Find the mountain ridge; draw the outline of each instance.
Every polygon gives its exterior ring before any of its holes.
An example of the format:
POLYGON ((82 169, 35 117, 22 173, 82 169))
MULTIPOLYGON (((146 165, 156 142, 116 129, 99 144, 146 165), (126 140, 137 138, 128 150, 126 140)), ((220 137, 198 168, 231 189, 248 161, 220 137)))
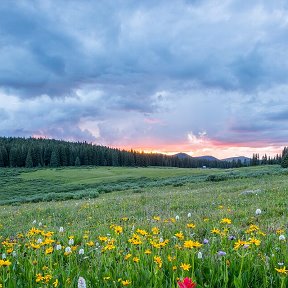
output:
POLYGON ((251 158, 244 156, 238 156, 230 157, 222 159, 219 159, 215 157, 210 155, 196 156, 194 157, 189 155, 189 154, 182 152, 180 152, 173 155, 171 156, 177 157, 181 159, 188 158, 198 159, 212 161, 224 161, 229 162, 236 161, 236 163, 239 159, 241 162, 242 163, 251 161, 251 158))

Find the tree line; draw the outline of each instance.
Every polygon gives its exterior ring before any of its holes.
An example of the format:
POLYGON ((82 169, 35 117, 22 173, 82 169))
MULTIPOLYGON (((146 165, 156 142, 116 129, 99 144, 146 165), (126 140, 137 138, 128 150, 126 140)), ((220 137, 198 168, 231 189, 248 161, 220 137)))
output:
POLYGON ((137 166, 141 167, 152 166, 177 167, 184 168, 197 168, 201 167, 214 168, 232 168, 252 165, 280 164, 284 167, 288 167, 288 147, 284 147, 282 154, 274 157, 264 155, 260 160, 259 154, 253 154, 251 161, 245 161, 243 164, 240 160, 232 162, 216 160, 211 160, 200 158, 187 157, 183 158, 154 153, 145 153, 132 150, 129 151, 117 149, 85 142, 71 142, 60 140, 36 138, 8 137, 0 137, 0 167, 25 167, 29 168, 36 167, 50 167, 73 166, 91 165, 96 166, 137 166))
POLYGON ((36 167, 50 167, 73 166, 89 165, 102 166, 138 166, 142 167, 149 166, 156 166, 190 168, 194 168, 206 166, 212 168, 223 168, 238 167, 242 164, 238 162, 212 161, 204 159, 199 159, 190 157, 182 158, 160 154, 139 152, 132 150, 129 151, 97 145, 85 142, 69 142, 60 140, 36 138, 6 137, 0 137, 0 167, 25 167, 29 168, 36 167))
POLYGON ((264 165, 268 165, 281 164, 282 158, 282 156, 278 154, 275 154, 277 155, 273 157, 269 156, 268 155, 268 158, 266 154, 264 154, 261 159, 258 153, 254 153, 251 160, 250 164, 251 166, 264 165))

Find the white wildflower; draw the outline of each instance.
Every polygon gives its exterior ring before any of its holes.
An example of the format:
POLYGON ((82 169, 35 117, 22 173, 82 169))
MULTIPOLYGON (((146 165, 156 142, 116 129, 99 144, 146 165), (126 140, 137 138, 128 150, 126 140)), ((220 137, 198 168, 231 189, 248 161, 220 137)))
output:
POLYGON ((279 238, 280 241, 285 241, 285 239, 286 239, 284 235, 280 235, 279 238))
POLYGON ((189 212, 188 214, 187 214, 188 219, 189 218, 193 215, 189 212))
POLYGON ((6 259, 6 254, 4 253, 2 253, 2 259, 6 259))
POLYGON ((56 246, 56 250, 61 250, 62 248, 61 244, 57 244, 56 246))
POLYGON ((62 233, 64 232, 64 228, 62 226, 59 228, 59 232, 62 233))
POLYGON ((42 226, 42 222, 40 222, 39 221, 38 226, 42 226))
POLYGON ((41 238, 38 238, 37 240, 37 244, 39 244, 43 242, 41 238))
POLYGON ((78 288, 86 288, 86 282, 84 278, 83 277, 79 277, 78 282, 78 288))
POLYGON ((33 220, 32 224, 36 224, 38 222, 35 220, 33 220))
POLYGON ((255 213, 256 215, 260 215, 262 213, 261 209, 257 208, 259 209, 256 209, 255 213))
POLYGON ((68 243, 69 245, 73 245, 74 243, 74 239, 72 238, 70 239, 69 239, 68 243))
POLYGON ((65 249, 65 252, 68 253, 72 253, 71 247, 67 246, 65 249))
POLYGON ((176 221, 179 221, 180 218, 179 215, 176 215, 175 218, 176 221))
POLYGON ((78 250, 80 251, 79 252, 78 251, 79 255, 84 255, 84 249, 82 248, 78 250))
POLYGON ((202 259, 203 257, 202 252, 199 251, 197 255, 198 260, 199 259, 202 259))

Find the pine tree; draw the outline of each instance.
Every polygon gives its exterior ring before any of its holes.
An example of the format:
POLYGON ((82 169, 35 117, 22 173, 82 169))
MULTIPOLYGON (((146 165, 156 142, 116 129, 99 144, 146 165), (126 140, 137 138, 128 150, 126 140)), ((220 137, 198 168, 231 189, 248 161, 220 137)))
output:
POLYGON ((0 148, 0 167, 4 167, 5 166, 3 157, 2 152, 1 146, 0 148))
POLYGON ((52 167, 58 167, 60 166, 59 155, 58 151, 57 150, 53 150, 51 154, 50 165, 52 167))
POLYGON ((77 155, 75 162, 75 166, 80 166, 81 164, 80 159, 77 155))
POLYGON ((28 168, 32 168, 33 166, 33 162, 32 158, 31 151, 29 148, 27 155, 25 163, 25 167, 28 168))
POLYGON ((282 167, 284 168, 288 168, 288 153, 286 153, 282 159, 281 164, 282 167))
POLYGON ((18 152, 16 147, 12 147, 9 154, 9 161, 10 167, 17 167, 18 157, 18 152))

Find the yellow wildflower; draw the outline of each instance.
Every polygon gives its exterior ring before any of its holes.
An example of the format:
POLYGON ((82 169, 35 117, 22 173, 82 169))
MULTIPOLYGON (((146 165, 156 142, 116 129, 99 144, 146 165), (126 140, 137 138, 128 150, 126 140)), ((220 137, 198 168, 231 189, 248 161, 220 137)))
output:
POLYGON ((136 232, 141 235, 144 236, 146 236, 150 234, 145 230, 141 229, 137 229, 136 232))
POLYGON ((284 234, 285 230, 283 229, 277 229, 276 232, 276 234, 280 234, 278 235, 284 234))
POLYGON ((36 274, 36 281, 37 283, 40 282, 45 279, 42 275, 43 274, 38 273, 40 274, 36 274))
POLYGON ((160 231, 159 230, 157 227, 153 227, 151 230, 154 235, 158 235, 160 231))
POLYGON ((123 228, 121 226, 117 226, 117 225, 112 228, 114 228, 114 232, 119 235, 119 234, 123 233, 123 228))
POLYGON ((122 280, 121 282, 123 286, 127 286, 131 284, 131 281, 127 280, 122 280))
POLYGON ((261 242, 261 240, 259 240, 253 237, 254 238, 249 239, 249 243, 254 244, 257 246, 259 246, 261 242))
POLYGON ((104 236, 99 236, 98 239, 102 242, 107 242, 108 241, 108 237, 104 236))
POLYGON ((251 224, 247 230, 245 232, 249 234, 250 233, 252 233, 259 230, 260 229, 257 225, 251 224))
POLYGON ((90 242, 85 243, 90 247, 94 246, 94 242, 92 241, 88 241, 90 242))
POLYGON ((138 257, 133 257, 133 262, 138 263, 140 260, 138 257))
POLYGON ((42 244, 45 245, 49 245, 55 242, 56 241, 50 238, 46 238, 43 242, 42 244))
POLYGON ((53 287, 58 287, 59 282, 57 278, 53 283, 53 287))
POLYGON ((1 258, 0 263, 0 267, 4 266, 5 267, 10 266, 12 263, 8 260, 2 260, 1 258))
POLYGON ((184 235, 183 235, 182 231, 179 232, 174 235, 179 239, 182 240, 184 239, 184 235))
POLYGON ((34 249, 40 249, 41 245, 40 244, 36 244, 32 243, 29 245, 34 249))
POLYGON ((282 268, 277 269, 279 268, 275 268, 276 271, 281 274, 288 275, 288 271, 285 266, 282 268))
POLYGON ((190 271, 188 270, 192 267, 191 266, 190 264, 181 263, 180 267, 185 271, 190 271))
POLYGON ((202 244, 197 241, 188 240, 184 242, 184 248, 192 249, 193 248, 198 248, 202 246, 202 244))
POLYGON ((249 247, 250 243, 246 241, 240 240, 238 240, 238 241, 234 243, 234 250, 237 250, 241 247, 245 246, 249 247))
POLYGON ((211 231, 212 234, 221 234, 221 231, 219 229, 215 228, 214 227, 211 231))
POLYGON ((133 255, 129 253, 126 255, 125 255, 124 259, 127 260, 133 255))
POLYGON ((231 224, 232 222, 232 220, 228 218, 225 218, 221 219, 220 223, 223 224, 231 224))
POLYGON ((46 256, 48 254, 51 254, 53 251, 53 247, 50 247, 46 249, 45 252, 46 256))
POLYGON ((160 256, 154 256, 154 262, 159 266, 157 267, 161 268, 163 264, 162 260, 160 256))

